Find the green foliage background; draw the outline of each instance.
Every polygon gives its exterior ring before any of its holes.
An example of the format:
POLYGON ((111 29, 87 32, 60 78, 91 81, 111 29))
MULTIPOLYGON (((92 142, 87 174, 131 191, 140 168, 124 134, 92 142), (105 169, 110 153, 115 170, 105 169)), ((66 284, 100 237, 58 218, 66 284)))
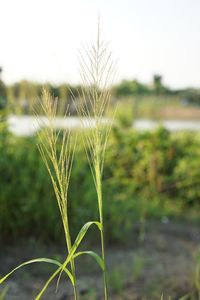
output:
MULTIPOLYGON (((111 133, 107 149, 103 181, 106 236, 109 242, 117 241, 130 234, 142 218, 161 218, 165 216, 171 217, 176 216, 182 217, 191 210, 195 211, 200 203, 200 191, 199 187, 200 175, 200 139, 198 134, 172 134, 161 127, 154 132, 136 132, 131 129, 116 126, 111 133)), ((36 146, 38 137, 22 138, 16 137, 8 133, 5 127, 2 127, 0 149, 0 239, 11 242, 20 238, 33 236, 38 239, 62 241, 63 234, 58 210, 50 180, 36 146)), ((69 191, 70 205, 69 209, 72 234, 75 235, 86 221, 97 218, 97 205, 95 189, 84 150, 80 132, 69 191)))

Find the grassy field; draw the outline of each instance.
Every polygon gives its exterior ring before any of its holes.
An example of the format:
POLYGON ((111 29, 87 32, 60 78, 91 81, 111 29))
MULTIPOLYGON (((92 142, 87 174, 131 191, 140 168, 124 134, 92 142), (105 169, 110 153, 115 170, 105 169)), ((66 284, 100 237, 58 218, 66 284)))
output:
POLYGON ((162 120, 200 120, 200 109, 198 106, 194 106, 190 104, 184 104, 180 97, 181 96, 135 96, 128 98, 121 98, 117 100, 118 106, 118 114, 125 117, 133 120, 136 119, 141 119, 162 120))

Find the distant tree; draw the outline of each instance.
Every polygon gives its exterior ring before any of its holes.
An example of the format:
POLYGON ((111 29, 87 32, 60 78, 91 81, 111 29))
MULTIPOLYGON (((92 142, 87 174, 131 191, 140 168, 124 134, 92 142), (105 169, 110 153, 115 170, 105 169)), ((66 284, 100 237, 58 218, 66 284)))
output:
POLYGON ((6 96, 7 96, 6 87, 4 83, 1 78, 2 71, 3 71, 1 66, 0 69, 0 148, 4 149, 7 147, 6 142, 8 133, 7 118, 7 112, 8 114, 6 107, 7 109, 6 96))
POLYGON ((6 87, 4 83, 1 78, 2 71, 3 71, 2 67, 0 67, 0 109, 2 109, 6 107, 6 87))
POLYGON ((200 106, 200 90, 192 88, 188 88, 186 89, 181 92, 182 100, 182 104, 186 103, 185 104, 189 103, 195 106, 200 106))
POLYGON ((10 85, 6 87, 7 100, 7 104, 9 111, 10 112, 15 113, 16 103, 15 104, 14 90, 13 85, 10 85))
POLYGON ((113 89, 115 96, 119 97, 135 95, 141 95, 149 93, 148 87, 145 85, 136 80, 129 81, 127 80, 123 80, 120 84, 116 85, 113 89))
POLYGON ((55 97, 53 98, 58 98, 59 96, 59 87, 55 86, 50 84, 50 90, 51 94, 55 97))
POLYGON ((162 82, 162 78, 163 79, 161 75, 155 74, 153 77, 153 87, 154 91, 157 95, 162 94, 167 91, 166 90, 166 89, 162 82))
POLYGON ((68 100, 68 92, 69 94, 68 86, 66 84, 62 84, 58 87, 59 91, 59 103, 58 108, 59 110, 59 114, 62 115, 64 114, 67 108, 68 100))

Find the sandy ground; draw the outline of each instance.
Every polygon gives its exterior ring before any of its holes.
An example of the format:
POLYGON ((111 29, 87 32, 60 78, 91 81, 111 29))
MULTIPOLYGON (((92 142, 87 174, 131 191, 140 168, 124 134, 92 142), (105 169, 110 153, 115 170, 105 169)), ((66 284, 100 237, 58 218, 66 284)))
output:
MULTIPOLYGON (((188 293, 190 299, 198 299, 195 293, 195 271, 198 265, 197 254, 199 250, 200 242, 200 231, 197 225, 179 222, 174 222, 165 220, 165 222, 149 222, 147 225, 147 230, 144 242, 139 242, 137 236, 136 230, 133 230, 132 239, 125 245, 111 245, 107 247, 107 259, 109 274, 110 300, 132 300, 136 299, 145 300, 155 300, 160 299, 161 294, 164 293, 164 299, 168 299, 169 294, 175 300, 188 293)), ((20 300, 35 299, 35 297, 53 271, 53 267, 42 264, 37 264, 25 267, 7 280, 3 287, 8 287, 8 291, 4 299, 9 300, 20 300)), ((1 245, 0 250, 0 274, 1 276, 7 272, 19 263, 32 258, 41 257, 53 257, 62 260, 66 254, 64 248, 54 245, 45 245, 30 240, 28 243, 22 242, 18 245, 13 246, 1 245)), ((94 261, 90 258, 85 256, 77 260, 78 285, 80 293, 80 300, 94 300, 103 299, 101 292, 102 288, 102 277, 100 272, 94 261)), ((73 299, 72 289, 68 281, 63 277, 57 292, 55 294, 55 281, 48 289, 42 299, 47 300, 69 300, 73 299)))

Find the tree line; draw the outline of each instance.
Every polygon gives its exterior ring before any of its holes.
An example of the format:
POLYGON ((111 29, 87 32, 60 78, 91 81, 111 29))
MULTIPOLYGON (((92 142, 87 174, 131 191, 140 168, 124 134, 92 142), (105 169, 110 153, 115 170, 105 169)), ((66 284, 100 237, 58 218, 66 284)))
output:
MULTIPOLYGON (((64 83, 57 85, 50 83, 42 84, 40 83, 23 80, 12 84, 6 85, 0 77, 0 109, 7 107, 11 113, 20 114, 30 114, 33 108, 33 106, 41 96, 42 88, 45 86, 53 96, 59 98, 59 107, 58 107, 60 114, 65 111, 67 106, 69 106, 71 113, 75 115, 75 110, 73 98, 79 100, 79 92, 83 87, 79 85, 71 85, 64 83)), ((172 96, 177 95, 185 104, 200 105, 200 89, 188 88, 175 90, 168 87, 163 84, 163 79, 161 75, 154 75, 151 83, 145 84, 136 79, 130 80, 123 80, 119 83, 112 86, 113 101, 129 97, 140 96, 172 96)), ((0 67, 0 75, 2 71, 0 67)))

